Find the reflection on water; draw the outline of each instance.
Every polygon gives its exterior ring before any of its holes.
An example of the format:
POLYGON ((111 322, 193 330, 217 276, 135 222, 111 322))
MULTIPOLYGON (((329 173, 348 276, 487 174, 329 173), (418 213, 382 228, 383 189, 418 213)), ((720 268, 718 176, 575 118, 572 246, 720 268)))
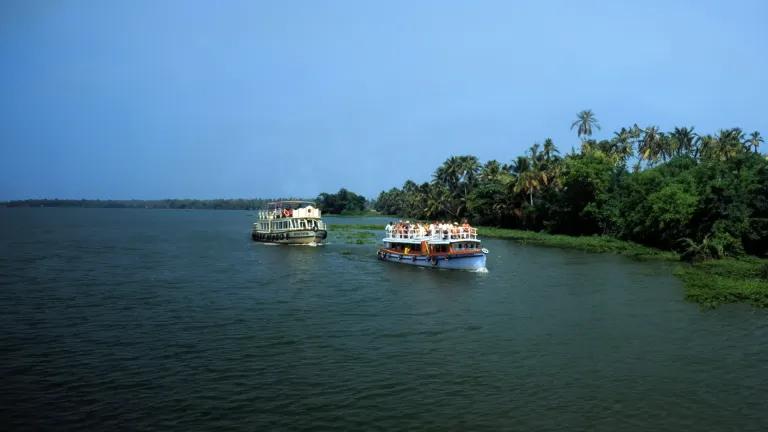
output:
MULTIPOLYGON (((487 273, 443 271, 379 262, 374 246, 332 242, 319 248, 272 246, 249 241, 250 215, 234 211, 95 210, 73 209, 0 209, 0 323, 3 327, 0 362, 4 379, 5 416, 11 426, 50 429, 104 429, 113 426, 170 430, 380 429, 453 430, 764 430, 768 425, 768 352, 763 348, 768 332, 766 311, 736 305, 706 312, 683 300, 682 289, 665 264, 632 261, 621 257, 534 247, 490 239, 483 242, 490 251, 487 273)), ((387 219, 328 218, 328 223, 386 223, 387 219)))

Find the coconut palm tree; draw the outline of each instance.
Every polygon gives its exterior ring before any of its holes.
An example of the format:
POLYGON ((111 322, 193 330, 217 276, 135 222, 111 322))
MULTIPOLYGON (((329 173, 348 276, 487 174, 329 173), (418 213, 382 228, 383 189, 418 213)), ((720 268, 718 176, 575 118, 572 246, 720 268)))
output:
POLYGON ((718 143, 716 138, 710 134, 707 134, 699 137, 699 145, 696 149, 694 153, 694 158, 708 159, 712 158, 716 155, 717 151, 717 147, 718 143))
POLYGON ((754 153, 758 153, 758 148, 760 144, 764 142, 764 140, 758 131, 755 131, 750 134, 748 139, 746 139, 743 143, 748 151, 749 147, 753 147, 754 153))
POLYGON ((641 160, 646 160, 652 166, 659 158, 662 151, 661 147, 662 143, 661 133, 657 126, 651 126, 643 130, 642 134, 642 138, 638 144, 638 153, 641 160))
POLYGON ((630 129, 623 128, 618 132, 614 132, 614 137, 611 141, 611 154, 619 161, 625 163, 627 159, 633 156, 634 152, 632 143, 633 139, 633 135, 630 129))
POLYGON ((503 172, 503 167, 498 161, 494 160, 490 160, 482 167, 479 173, 479 178, 481 181, 488 182, 497 180, 501 176, 503 172))
POLYGON ((449 213, 458 218, 462 216, 467 207, 467 202, 470 192, 477 182, 477 177, 480 170, 480 164, 476 156, 453 156, 448 159, 435 171, 434 178, 434 182, 446 188, 451 198, 450 202, 446 202, 447 208, 449 213))
POLYGON ((543 155, 540 154, 539 149, 542 146, 538 143, 534 143, 530 148, 529 150, 530 158, 531 162, 535 165, 541 162, 543 155))
POLYGON ((583 110, 577 114, 577 120, 573 122, 571 126, 571 131, 577 126, 577 134, 579 138, 586 139, 583 137, 591 137, 593 131, 593 127, 600 130, 600 126, 598 121, 591 110, 583 110))
POLYGON ((542 153, 545 161, 549 162, 556 158, 559 151, 551 138, 548 138, 544 141, 542 153))
POLYGON ((740 128, 731 128, 733 129, 719 130, 714 143, 715 144, 712 155, 719 160, 728 160, 736 156, 739 152, 743 151, 743 147, 744 134, 740 128))
POLYGON ((668 135, 663 132, 659 132, 659 153, 663 161, 670 159, 677 153, 677 142, 668 135))
POLYGON ((675 127, 670 136, 675 142, 676 155, 689 154, 694 150, 696 144, 699 140, 699 138, 694 131, 694 127, 686 128, 688 127, 675 127))
POLYGON ((512 172, 514 176, 515 180, 512 185, 514 193, 525 192, 529 195, 530 206, 533 206, 533 194, 540 188, 542 181, 542 174, 535 163, 534 164, 529 157, 520 156, 512 163, 513 167, 512 172))
POLYGON ((536 190, 540 187, 540 177, 538 173, 532 170, 528 170, 523 172, 518 175, 515 183, 514 190, 516 192, 525 191, 529 196, 530 201, 530 205, 533 206, 533 195, 536 190))

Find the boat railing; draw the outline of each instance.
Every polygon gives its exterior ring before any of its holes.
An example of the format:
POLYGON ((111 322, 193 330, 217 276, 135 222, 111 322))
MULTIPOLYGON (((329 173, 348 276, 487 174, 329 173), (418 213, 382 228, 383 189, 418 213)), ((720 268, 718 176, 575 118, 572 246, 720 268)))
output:
POLYGON ((257 214, 259 219, 266 220, 285 219, 289 219, 293 218, 300 219, 308 218, 317 219, 321 218, 321 212, 319 209, 311 208, 302 208, 300 209, 291 209, 287 210, 283 209, 265 210, 260 210, 257 214))
POLYGON ((477 228, 468 227, 459 227, 457 228, 428 230, 424 229, 404 228, 396 228, 387 232, 387 238, 409 240, 477 240, 477 228))

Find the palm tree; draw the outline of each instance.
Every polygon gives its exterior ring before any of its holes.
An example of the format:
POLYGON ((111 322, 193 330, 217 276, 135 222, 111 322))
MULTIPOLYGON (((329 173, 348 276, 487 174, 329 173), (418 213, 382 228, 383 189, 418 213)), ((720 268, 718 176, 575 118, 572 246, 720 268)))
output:
POLYGON ((717 148, 717 141, 715 137, 710 134, 705 134, 707 135, 699 136, 699 145, 694 154, 694 158, 708 159, 714 157, 716 153, 717 148))
POLYGON ((529 158, 522 156, 518 156, 517 160, 512 163, 512 170, 515 180, 513 184, 513 192, 518 193, 522 191, 526 192, 529 196, 530 205, 533 206, 533 194, 541 185, 542 180, 546 181, 547 177, 539 170, 537 165, 529 158))
POLYGON ((549 162, 556 157, 557 154, 559 154, 559 151, 551 138, 548 138, 544 141, 542 154, 545 161, 549 162))
POLYGON ((577 133, 578 137, 584 139, 583 137, 590 137, 592 134, 592 128, 594 127, 600 130, 600 127, 598 121, 591 110, 583 110, 577 114, 577 120, 573 122, 571 126, 571 130, 578 126, 577 133))
POLYGON ((758 148, 760 144, 764 142, 764 140, 758 131, 753 131, 750 135, 748 139, 746 139, 743 143, 748 151, 749 147, 753 147, 754 153, 758 153, 758 148))
POLYGON ((498 161, 494 160, 489 160, 481 169, 479 175, 480 181, 488 182, 497 180, 501 175, 503 171, 503 167, 498 161))
POLYGON ((613 157, 616 162, 621 161, 623 163, 634 154, 632 142, 633 138, 631 130, 623 127, 619 132, 614 132, 614 137, 610 142, 610 150, 609 154, 613 157))
POLYGON ((530 205, 533 206, 533 193, 539 188, 540 184, 540 179, 539 174, 532 170, 529 170, 522 173, 517 176, 517 180, 514 187, 515 192, 525 191, 529 194, 530 200, 530 205))
POLYGON ((459 219, 467 208, 467 202, 470 192, 477 182, 477 177, 480 170, 480 164, 476 156, 452 156, 443 163, 436 171, 434 175, 434 182, 446 188, 451 198, 450 202, 446 202, 448 212, 459 219))
POLYGON ((657 161, 662 151, 661 147, 662 141, 661 134, 657 126, 651 126, 643 130, 642 134, 642 138, 638 144, 638 153, 641 160, 646 160, 651 165, 657 161))
POLYGON ((534 143, 530 148, 529 150, 530 154, 530 158, 532 162, 534 165, 538 164, 543 156, 539 152, 540 144, 538 143, 534 143))
POLYGON ((668 135, 663 132, 659 132, 659 152, 661 156, 663 161, 670 159, 677 153, 677 142, 668 135))
POLYGON ((689 154, 694 150, 696 144, 699 140, 699 138, 694 131, 694 127, 689 128, 685 127, 679 128, 675 127, 673 132, 669 136, 675 141, 676 155, 689 154))
POLYGON ((740 128, 731 128, 733 129, 719 130, 716 138, 715 138, 713 151, 710 155, 722 160, 728 160, 736 156, 741 151, 743 151, 742 143, 744 139, 744 134, 740 128))

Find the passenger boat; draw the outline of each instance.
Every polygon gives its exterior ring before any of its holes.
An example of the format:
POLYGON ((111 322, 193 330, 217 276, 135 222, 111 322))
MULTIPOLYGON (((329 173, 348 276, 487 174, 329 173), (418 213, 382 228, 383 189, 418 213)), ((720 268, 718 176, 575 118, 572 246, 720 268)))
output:
POLYGON ((255 241, 269 243, 314 245, 321 244, 327 236, 327 228, 325 223, 321 218, 321 211, 310 201, 279 201, 268 203, 265 209, 258 210, 258 219, 253 224, 251 237, 255 241))
POLYGON ((417 227, 415 228, 396 228, 389 232, 383 240, 384 245, 378 250, 378 256, 380 260, 424 267, 466 270, 485 270, 487 249, 481 247, 481 241, 477 236, 477 229, 469 227, 454 227, 429 231, 417 227))

